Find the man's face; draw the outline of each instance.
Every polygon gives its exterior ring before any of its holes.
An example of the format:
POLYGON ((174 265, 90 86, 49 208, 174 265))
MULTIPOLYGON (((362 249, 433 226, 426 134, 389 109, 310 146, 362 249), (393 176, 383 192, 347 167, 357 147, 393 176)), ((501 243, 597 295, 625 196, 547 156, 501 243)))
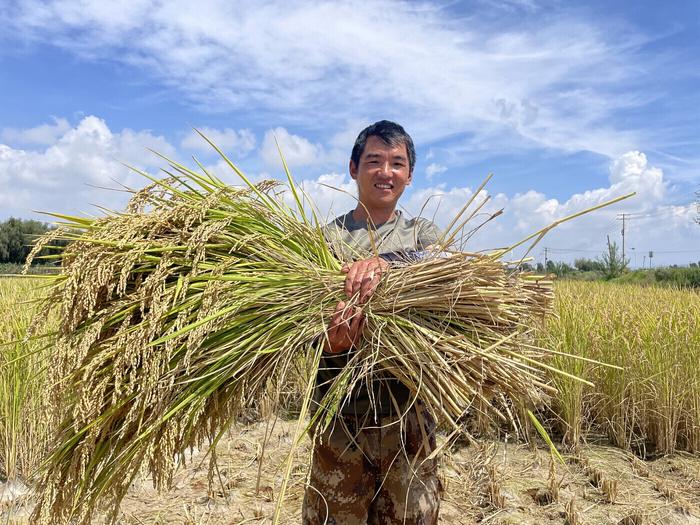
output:
POLYGON ((411 181, 411 175, 406 147, 403 143, 397 146, 389 146, 376 136, 370 136, 367 140, 364 150, 357 166, 351 159, 350 164, 350 174, 357 182, 360 202, 370 210, 378 209, 395 208, 397 201, 411 181))

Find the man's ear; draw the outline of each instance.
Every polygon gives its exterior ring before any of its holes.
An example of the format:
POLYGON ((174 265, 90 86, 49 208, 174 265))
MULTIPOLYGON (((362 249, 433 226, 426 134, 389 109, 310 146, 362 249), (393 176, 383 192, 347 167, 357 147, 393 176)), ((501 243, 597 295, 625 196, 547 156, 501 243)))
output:
POLYGON ((407 184, 405 185, 410 185, 412 181, 413 171, 412 171, 410 172, 409 173, 409 177, 408 175, 407 184))
POLYGON ((351 159, 349 163, 349 172, 352 178, 352 179, 356 180, 357 178, 357 170, 358 172, 357 166, 353 160, 351 159))

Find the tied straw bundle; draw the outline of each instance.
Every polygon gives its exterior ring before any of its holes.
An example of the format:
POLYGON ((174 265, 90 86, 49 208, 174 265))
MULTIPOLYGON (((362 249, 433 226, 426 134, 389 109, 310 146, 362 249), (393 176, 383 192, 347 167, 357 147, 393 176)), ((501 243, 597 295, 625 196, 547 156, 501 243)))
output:
MULTIPOLYGON (((309 219, 285 164, 295 208, 286 205, 275 182, 252 183, 217 149, 246 185, 242 188, 230 187, 204 170, 202 175, 172 161, 164 179, 150 178, 153 184, 135 193, 125 211, 94 219, 55 215, 64 222, 36 245, 35 251, 59 238, 70 242, 59 256, 63 271, 53 278, 44 310, 60 309, 60 324, 52 339, 50 372, 55 382, 49 409, 56 436, 40 479, 34 520, 40 523, 89 523, 98 505, 105 504, 115 522, 120 503, 133 479, 145 467, 157 488, 167 487, 186 449, 206 441, 215 442, 238 415, 291 377, 305 377, 297 439, 303 434, 328 322, 337 303, 344 299, 342 265, 330 249, 314 212, 309 219)), ((475 211, 460 222, 471 200, 451 225, 437 248, 418 263, 389 270, 365 308, 365 338, 328 390, 312 420, 326 426, 359 384, 374 374, 388 373, 400 380, 438 419, 454 428, 476 399, 500 418, 507 418, 491 400, 494 393, 517 402, 537 400, 548 389, 541 349, 529 345, 529 335, 548 307, 551 285, 508 271, 500 259, 507 249, 488 255, 460 253, 441 254, 475 211)), ((521 242, 542 237, 553 225, 521 242)))

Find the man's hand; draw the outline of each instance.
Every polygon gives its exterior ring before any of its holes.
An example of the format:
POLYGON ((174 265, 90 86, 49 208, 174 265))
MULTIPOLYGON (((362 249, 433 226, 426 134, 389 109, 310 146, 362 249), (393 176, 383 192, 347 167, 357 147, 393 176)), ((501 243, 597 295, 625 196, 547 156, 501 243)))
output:
POLYGON ((349 307, 342 300, 337 306, 332 317, 327 332, 327 337, 323 351, 333 354, 343 352, 348 350, 358 342, 361 336, 364 320, 364 316, 361 309, 355 306, 349 307))
MULTIPOLYGON (((324 350, 329 353, 338 353, 346 351, 358 343, 361 337, 364 320, 364 315, 361 308, 357 306, 350 307, 342 300, 336 307, 327 331, 327 337, 324 350)), ((347 274, 345 281, 345 294, 350 299, 359 293, 358 304, 363 304, 369 299, 376 289, 382 275, 389 267, 389 263, 378 257, 357 261, 349 265, 344 265, 342 271, 347 274)))
POLYGON ((342 271, 346 273, 345 286, 345 292, 348 299, 359 293, 358 304, 363 304, 369 299, 376 289, 380 281, 381 276, 389 267, 389 263, 379 257, 361 260, 355 262, 350 265, 344 265, 342 271))

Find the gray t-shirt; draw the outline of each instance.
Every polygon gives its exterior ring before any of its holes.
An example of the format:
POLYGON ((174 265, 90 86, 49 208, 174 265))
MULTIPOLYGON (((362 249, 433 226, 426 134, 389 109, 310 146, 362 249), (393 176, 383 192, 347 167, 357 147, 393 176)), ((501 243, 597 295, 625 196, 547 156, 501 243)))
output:
POLYGON ((437 242, 440 236, 440 232, 436 225, 430 221, 421 217, 406 219, 399 210, 393 219, 373 228, 368 227, 367 221, 355 221, 352 211, 338 217, 326 226, 325 231, 326 238, 336 254, 340 259, 347 262, 384 254, 398 254, 422 250, 437 242))
MULTIPOLYGON (((349 262, 379 255, 389 260, 410 260, 410 253, 423 250, 439 240, 441 233, 435 224, 422 217, 407 219, 398 211, 393 219, 375 227, 369 227, 366 221, 355 221, 351 211, 337 218, 327 225, 324 232, 328 242, 338 258, 345 262, 349 262)), ((410 397, 408 389, 395 378, 376 374, 370 380, 373 392, 374 406, 377 415, 386 415, 395 413, 393 399, 402 407, 410 397)), ((354 350, 334 355, 326 354, 322 357, 316 382, 315 399, 318 403, 338 373, 347 363, 354 350)), ((341 415, 354 416, 370 416, 371 402, 367 384, 362 384, 356 388, 350 401, 341 410, 341 415)))

